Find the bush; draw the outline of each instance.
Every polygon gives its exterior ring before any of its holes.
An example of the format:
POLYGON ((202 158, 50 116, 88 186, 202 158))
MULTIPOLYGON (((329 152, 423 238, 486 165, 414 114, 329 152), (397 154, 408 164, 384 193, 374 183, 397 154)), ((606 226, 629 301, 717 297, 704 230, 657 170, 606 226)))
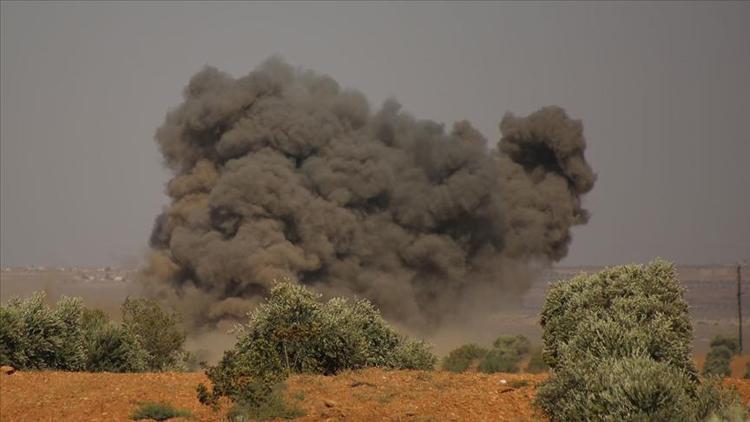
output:
POLYGON ((531 345, 528 339, 522 335, 518 335, 512 336, 504 335, 498 337, 493 344, 494 348, 503 350, 517 355, 521 357, 528 355, 531 349, 531 345))
POLYGON ((595 275, 580 275, 567 282, 557 282, 549 293, 542 312, 544 349, 543 356, 552 369, 552 375, 539 390, 536 402, 552 420, 703 420, 713 413, 720 412, 733 401, 716 383, 701 383, 691 359, 690 343, 692 330, 681 288, 675 278, 674 265, 658 260, 646 266, 625 266, 607 269, 595 275))
POLYGON ((285 400, 283 394, 286 386, 282 383, 278 383, 273 386, 264 400, 258 403, 252 403, 240 402, 231 408, 227 416, 230 421, 260 421, 284 419, 293 419, 299 417, 304 416, 305 412, 295 404, 288 404, 285 400))
POLYGON ((527 372, 537 374, 535 373, 539 373, 546 372, 549 368, 545 362, 542 355, 542 348, 537 348, 531 353, 529 362, 526 369, 527 372))
POLYGON ((703 369, 703 375, 708 376, 713 376, 726 377, 731 375, 731 369, 730 364, 732 356, 732 350, 724 345, 719 345, 711 348, 708 354, 707 354, 703 369))
POLYGON ((688 307, 683 298, 683 290, 676 279, 674 265, 658 259, 648 265, 634 265, 609 268, 593 275, 581 274, 568 281, 558 282, 553 285, 547 296, 541 315, 541 323, 543 330, 544 351, 543 355, 548 365, 554 369, 559 365, 560 348, 579 333, 579 326, 586 320, 591 324, 608 317, 619 323, 627 317, 633 319, 635 327, 655 319, 665 320, 670 336, 669 342, 676 347, 655 347, 655 359, 681 363, 694 373, 689 354, 685 355, 692 338, 692 327, 687 313, 688 307))
POLYGON ((178 417, 189 417, 193 415, 188 409, 178 409, 167 403, 146 402, 139 406, 130 417, 133 420, 150 419, 160 421, 178 417))
POLYGON ((688 373, 669 364, 651 359, 647 352, 641 351, 630 357, 619 358, 589 359, 578 361, 568 361, 556 369, 553 376, 539 388, 535 401, 553 421, 591 420, 642 421, 650 420, 669 421, 703 421, 718 407, 725 406, 719 390, 713 386, 703 387, 693 381, 688 373))
POLYGON ((475 344, 466 344, 450 352, 443 360, 441 365, 442 369, 453 372, 462 372, 469 368, 473 364, 477 362, 485 356, 489 351, 475 344))
POLYGON ((514 373, 518 372, 521 356, 520 356, 512 351, 505 349, 494 348, 487 353, 478 366, 478 371, 485 373, 495 373, 499 372, 514 373))
POLYGON ((746 370, 744 376, 745 379, 750 379, 750 361, 748 361, 746 365, 746 370))
POLYGON ((207 375, 214 385, 212 391, 201 384, 198 388, 199 399, 205 404, 215 405, 221 396, 226 396, 242 407, 256 409, 264 405, 276 385, 289 374, 304 372, 334 374, 343 370, 374 366, 408 369, 433 369, 436 359, 425 343, 409 341, 390 327, 371 304, 366 300, 352 302, 338 298, 322 303, 318 294, 290 281, 284 281, 274 285, 266 301, 249 314, 248 323, 240 327, 238 344, 226 353, 218 365, 207 369, 207 375))
POLYGON ((89 334, 89 340, 86 366, 86 370, 93 372, 141 372, 147 370, 148 353, 143 348, 136 336, 125 328, 108 323, 89 334))
POLYGON ((722 346, 726 347, 730 351, 732 355, 737 355, 739 352, 739 341, 737 337, 731 336, 716 335, 710 342, 710 347, 713 348, 717 347, 722 346))
POLYGON ((127 298, 122 306, 122 320, 124 327, 138 337, 139 341, 148 354, 146 361, 147 369, 153 371, 161 371, 178 369, 185 339, 185 332, 179 328, 180 319, 177 314, 165 312, 155 301, 144 299, 133 299, 127 298))
POLYGON ((83 347, 83 333, 78 322, 83 309, 81 299, 64 297, 59 300, 55 309, 50 309, 46 303, 46 293, 37 292, 28 298, 22 300, 17 298, 11 299, 6 306, 1 307, 0 316, 2 323, 0 330, 0 358, 2 362, 21 369, 45 369, 78 370, 84 369, 85 351, 83 347))
POLYGON ((155 302, 144 300, 126 300, 123 306, 123 326, 113 325, 102 310, 85 308, 81 299, 62 297, 52 309, 46 303, 45 292, 36 292, 26 299, 13 298, 4 306, 0 306, 0 364, 7 364, 20 369, 50 369, 74 371, 80 370, 122 372, 175 369, 186 354, 181 350, 185 334, 177 329, 177 315, 164 313, 155 302))

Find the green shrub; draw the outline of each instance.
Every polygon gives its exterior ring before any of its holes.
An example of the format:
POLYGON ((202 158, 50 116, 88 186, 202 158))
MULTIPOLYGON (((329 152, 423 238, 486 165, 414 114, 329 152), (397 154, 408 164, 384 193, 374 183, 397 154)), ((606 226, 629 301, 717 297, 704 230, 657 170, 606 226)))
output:
POLYGON ((293 419, 299 417, 304 416, 305 412, 295 403, 288 403, 285 399, 283 393, 286 386, 282 383, 278 383, 273 386, 264 400, 258 403, 252 403, 240 402, 235 404, 230 410, 227 417, 231 421, 262 421, 284 419, 293 419))
POLYGON ((536 348, 530 355, 530 359, 526 369, 527 372, 537 374, 535 373, 539 373, 546 372, 549 368, 543 358, 541 348, 536 348))
POLYGON ((576 360, 590 357, 597 358, 611 357, 615 358, 632 356, 637 351, 646 351, 651 358, 660 362, 664 362, 688 372, 693 377, 697 375, 691 353, 691 344, 685 341, 681 334, 675 332, 672 328, 671 320, 664 315, 658 314, 648 320, 644 320, 640 315, 621 312, 614 312, 598 318, 592 317, 582 320, 577 327, 577 333, 569 338, 566 344, 556 348, 570 359, 576 360))
POLYGON ((26 339, 23 322, 20 315, 20 311, 18 307, 10 306, 0 306, 0 365, 8 365, 21 369, 26 368, 27 359, 25 353, 26 347, 25 343, 26 339))
POLYGON ((731 336, 716 335, 710 342, 710 347, 713 348, 723 346, 730 350, 732 355, 737 355, 739 352, 739 341, 737 337, 731 336))
POLYGON ((462 372, 469 368, 473 364, 477 362, 485 356, 489 351, 475 344, 467 344, 451 351, 443 360, 441 365, 442 369, 453 372, 462 372))
POLYGON ((713 386, 704 387, 694 382, 690 374, 669 364, 651 359, 647 352, 641 351, 630 357, 569 361, 555 369, 554 375, 538 389, 535 403, 554 421, 587 420, 638 421, 703 421, 716 409, 724 405, 720 390, 713 386))
POLYGON ((130 417, 133 420, 151 419, 158 421, 162 421, 178 417, 189 417, 193 415, 188 409, 178 409, 167 403, 146 402, 140 405, 133 413, 130 417))
POLYGON ((730 365, 733 351, 724 345, 719 345, 711 348, 708 354, 707 354, 703 369, 703 375, 708 376, 713 376, 726 377, 731 375, 731 369, 730 365))
POLYGON ((552 369, 551 376, 538 391, 536 402, 552 420, 633 420, 702 421, 712 414, 721 412, 734 401, 717 383, 700 381, 691 358, 691 341, 692 331, 685 302, 672 264, 657 260, 646 266, 635 265, 610 268, 593 275, 580 275, 566 282, 557 282, 550 291, 542 311, 544 349, 543 356, 552 369))
POLYGON ((750 361, 748 361, 746 365, 746 368, 744 376, 745 379, 750 379, 750 361))
POLYGON ((25 299, 13 298, 4 306, 0 307, 0 317, 2 324, 0 331, 0 359, 5 363, 21 369, 43 369, 82 370, 85 360, 85 351, 83 345, 83 333, 79 322, 83 308, 81 299, 62 297, 53 310, 46 305, 46 293, 38 292, 25 299))
POLYGON ((499 349, 518 355, 520 357, 524 356, 530 353, 531 347, 531 343, 525 336, 521 335, 510 336, 508 335, 501 335, 493 342, 493 347, 499 349))
POLYGON ((514 373, 518 372, 519 368, 519 364, 521 360, 521 356, 510 350, 497 348, 492 348, 479 363, 478 369, 480 372, 487 373, 497 373, 499 372, 514 373))
MULTIPOLYGON (((544 357, 549 366, 554 369, 559 365, 560 348, 579 333, 579 325, 585 321, 593 322, 608 317, 613 318, 618 322, 626 316, 636 319, 635 324, 644 324, 656 318, 666 320, 671 333, 669 342, 689 346, 692 338, 692 327, 687 313, 688 307, 683 298, 683 290, 677 281, 673 264, 657 260, 647 265, 632 265, 609 268, 593 275, 581 274, 570 280, 555 283, 549 292, 542 310, 540 322, 543 328, 544 357)), ((683 355, 684 347, 675 347, 676 352, 663 352, 677 354, 653 357, 673 362, 681 362, 688 367, 692 365, 688 356, 683 355)))
POLYGON ((122 306, 122 323, 126 329, 136 335, 148 355, 146 362, 147 369, 153 371, 161 371, 179 369, 185 338, 185 332, 179 327, 180 319, 177 314, 165 312, 156 302, 148 299, 133 299, 127 298, 122 306))
POLYGON ((125 328, 108 323, 89 334, 89 343, 87 349, 86 370, 93 372, 141 372, 147 370, 148 353, 143 348, 136 336, 125 328))
POLYGON ((436 359, 425 343, 408 340, 391 328, 367 300, 351 302, 338 298, 322 303, 318 294, 290 281, 275 283, 266 301, 249 314, 248 323, 240 327, 238 342, 234 348, 226 352, 218 365, 208 368, 207 374, 213 385, 212 391, 201 384, 198 388, 198 398, 203 404, 215 405, 220 397, 227 396, 239 407, 257 409, 264 406, 277 384, 291 373, 313 373, 334 374, 343 370, 374 366, 409 369, 433 369, 436 359))

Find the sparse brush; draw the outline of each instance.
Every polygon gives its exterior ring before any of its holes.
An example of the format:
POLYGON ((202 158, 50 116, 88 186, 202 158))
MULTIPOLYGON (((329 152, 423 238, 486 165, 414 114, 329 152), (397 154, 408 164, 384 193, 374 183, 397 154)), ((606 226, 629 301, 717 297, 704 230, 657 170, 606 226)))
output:
POLYGON ((522 358, 512 350, 494 348, 488 352, 479 364, 478 369, 480 372, 487 373, 496 373, 500 372, 511 373, 515 373, 519 371, 519 364, 522 358))
POLYGON ((531 353, 529 362, 527 366, 526 371, 530 373, 539 373, 546 372, 549 368, 543 358, 541 348, 537 348, 531 353))
POLYGON ((710 342, 710 347, 713 348, 721 346, 725 347, 730 351, 733 356, 739 353, 739 341, 737 337, 733 336, 716 335, 710 342))
POLYGON ((249 314, 248 323, 240 327, 240 337, 235 347, 225 353, 218 365, 208 368, 207 374, 213 385, 211 390, 201 384, 198 388, 199 399, 202 403, 215 406, 221 396, 229 397, 246 413, 253 409, 259 410, 267 406, 277 385, 292 373, 311 373, 334 374, 344 370, 375 366, 402 369, 433 369, 436 360, 426 343, 412 341, 399 334, 385 322, 373 305, 364 300, 351 302, 338 298, 322 303, 319 295, 304 287, 289 281, 281 281, 273 287, 266 301, 249 314))
POLYGON ((488 350, 475 344, 466 344, 450 352, 443 360, 441 366, 443 370, 454 372, 462 372, 469 368, 474 363, 478 363, 488 352, 488 350))
POLYGON ((177 409, 168 403, 144 402, 130 416, 130 420, 140 420, 149 419, 158 421, 162 421, 178 417, 192 417, 192 413, 186 409, 177 409))
POLYGON ((703 369, 703 375, 708 376, 713 376, 726 377, 731 375, 731 367, 730 365, 733 351, 724 345, 719 345, 711 348, 708 354, 707 354, 703 369))

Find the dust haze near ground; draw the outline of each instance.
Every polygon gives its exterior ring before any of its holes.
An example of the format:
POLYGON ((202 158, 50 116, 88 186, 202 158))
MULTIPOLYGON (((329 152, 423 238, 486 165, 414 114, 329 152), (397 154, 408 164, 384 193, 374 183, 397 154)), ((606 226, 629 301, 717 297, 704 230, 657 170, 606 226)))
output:
POLYGON ((184 102, 169 112, 155 139, 173 176, 165 189, 172 201, 156 220, 150 242, 155 252, 141 276, 148 293, 172 303, 196 326, 210 326, 240 319, 262 299, 274 280, 291 277, 330 296, 364 297, 373 301, 389 319, 414 327, 436 327, 444 320, 464 317, 461 308, 480 313, 496 310, 521 295, 532 280, 530 265, 554 262, 566 257, 573 227, 588 222, 588 212, 581 206, 581 198, 594 187, 595 176, 584 156, 586 145, 582 124, 557 106, 547 106, 523 118, 507 113, 499 124, 501 139, 490 143, 466 120, 457 121, 449 131, 436 122, 414 118, 392 98, 374 110, 360 91, 342 87, 329 76, 293 66, 274 56, 246 75, 236 78, 209 66, 192 77, 183 92, 184 102))
MULTIPOLYGON (((119 307, 127 296, 140 294, 140 288, 136 280, 136 270, 93 268, 4 268, 0 274, 0 302, 4 303, 13 296, 29 296, 33 291, 42 290, 47 291, 50 302, 54 302, 62 295, 83 297, 85 305, 105 309, 113 319, 120 319, 119 307)), ((538 316, 550 282, 569 278, 582 271, 589 273, 599 271, 602 267, 556 267, 551 270, 540 272, 524 294, 498 312, 488 313, 469 321, 446 321, 439 330, 428 335, 424 333, 409 331, 409 327, 399 327, 432 343, 437 353, 442 355, 460 345, 470 342, 475 342, 489 346, 499 334, 525 334, 534 344, 541 344, 541 330, 538 323, 538 316)), ((685 297, 690 307, 689 311, 694 330, 693 345, 695 353, 702 354, 708 352, 710 339, 717 334, 736 336, 737 332, 736 268, 732 266, 678 266, 678 278, 687 291, 685 297)), ((192 332, 186 344, 187 348, 212 362, 216 362, 235 342, 235 336, 229 332, 230 326, 216 329, 192 332)), ((750 274, 750 267, 745 266, 742 271, 743 277, 743 324, 745 328, 745 349, 750 348, 747 329, 750 325, 750 283, 746 282, 750 274)))

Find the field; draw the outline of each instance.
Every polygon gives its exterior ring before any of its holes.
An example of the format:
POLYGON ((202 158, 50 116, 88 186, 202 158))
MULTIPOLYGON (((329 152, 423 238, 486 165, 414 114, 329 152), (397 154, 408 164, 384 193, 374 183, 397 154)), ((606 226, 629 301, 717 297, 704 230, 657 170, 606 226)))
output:
MULTIPOLYGON (((296 375, 288 379, 286 396, 289 402, 298 404, 305 414, 300 420, 360 420, 427 421, 458 420, 485 421, 524 421, 545 419, 531 407, 536 384, 545 379, 546 375, 516 374, 493 374, 410 371, 387 371, 379 369, 367 369, 328 377, 317 375, 296 375)), ((0 377, 0 421, 125 421, 141 401, 166 401, 177 407, 191 410, 196 421, 220 420, 222 412, 215 413, 197 401, 194 387, 200 382, 208 382, 203 373, 153 373, 131 374, 48 372, 18 372, 0 377)), ((737 387, 745 404, 750 400, 750 381, 731 377, 726 383, 737 387)), ((733 364, 736 374, 748 359, 746 354, 733 364)))

